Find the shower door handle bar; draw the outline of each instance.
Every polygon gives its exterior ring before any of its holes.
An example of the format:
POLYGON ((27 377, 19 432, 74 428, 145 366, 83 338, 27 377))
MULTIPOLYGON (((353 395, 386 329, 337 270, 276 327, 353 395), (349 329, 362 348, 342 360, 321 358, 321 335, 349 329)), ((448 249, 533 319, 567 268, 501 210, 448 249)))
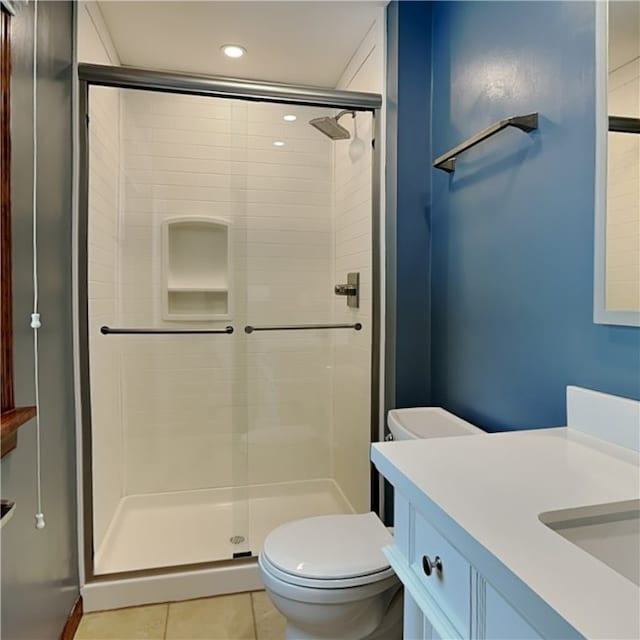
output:
POLYGON ((433 166, 446 172, 451 173, 455 171, 456 156, 465 151, 473 147, 502 130, 511 126, 528 133, 538 128, 538 113, 534 112, 526 115, 509 117, 499 121, 491 125, 441 156, 435 159, 433 166))
POLYGON ((612 132, 640 134, 640 118, 609 115, 609 123, 608 130, 612 132))
POLYGON ((362 329, 362 323, 356 323, 354 324, 318 324, 300 325, 278 326, 255 326, 247 325, 244 329, 245 333, 250 334, 256 331, 278 331, 301 330, 314 330, 337 329, 352 329, 358 331, 362 329))
POLYGON ((155 329, 151 328, 147 329, 143 328, 112 328, 108 326, 102 326, 100 329, 100 333, 104 335, 116 334, 139 335, 155 335, 178 334, 233 334, 235 329, 231 326, 227 326, 225 329, 219 330, 190 330, 168 329, 155 329))

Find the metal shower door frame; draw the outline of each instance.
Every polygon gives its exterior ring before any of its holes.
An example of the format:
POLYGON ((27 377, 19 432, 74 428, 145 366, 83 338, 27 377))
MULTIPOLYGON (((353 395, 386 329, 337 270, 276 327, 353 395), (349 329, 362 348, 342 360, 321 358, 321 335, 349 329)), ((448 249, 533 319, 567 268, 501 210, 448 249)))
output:
MULTIPOLYGON (((164 72, 137 68, 87 64, 82 63, 78 65, 79 169, 77 246, 78 250, 78 285, 77 289, 79 354, 80 405, 82 444, 82 477, 83 541, 85 583, 147 576, 244 563, 254 563, 255 559, 236 559, 96 575, 94 566, 93 525, 92 437, 89 354, 88 281, 89 132, 89 87, 95 86, 236 99, 284 104, 342 109, 373 113, 372 197, 372 261, 370 442, 378 441, 380 434, 380 357, 381 271, 382 265, 380 229, 381 110, 383 98, 378 94, 338 90, 317 87, 252 81, 243 79, 164 72)), ((371 464, 370 481, 371 509, 380 514, 381 502, 379 474, 371 464)))

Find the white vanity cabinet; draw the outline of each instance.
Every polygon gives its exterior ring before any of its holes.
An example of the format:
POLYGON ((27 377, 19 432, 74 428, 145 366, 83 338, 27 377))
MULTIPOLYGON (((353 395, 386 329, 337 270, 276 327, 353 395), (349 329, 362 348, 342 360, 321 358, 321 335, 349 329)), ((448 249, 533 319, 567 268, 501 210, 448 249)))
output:
POLYGON ((520 614, 490 585, 485 582, 482 577, 478 575, 478 580, 482 585, 478 590, 483 607, 483 625, 479 629, 478 637, 499 640, 528 640, 542 637, 527 621, 524 617, 520 614))
MULTIPOLYGON (((492 583, 475 564, 473 545, 466 544, 465 554, 455 544, 464 532, 454 525, 448 526, 446 519, 434 509, 435 518, 431 521, 429 507, 425 500, 415 505, 396 488, 394 495, 395 527, 394 544, 384 550, 405 588, 404 640, 446 640, 451 639, 534 640, 545 638, 577 638, 582 637, 539 599, 514 577, 510 577, 499 586, 492 583), (509 601, 511 593, 519 602, 519 607, 509 601)), ((479 564, 486 564, 486 558, 477 557, 479 564)))
POLYGON ((568 426, 548 429, 376 443, 371 447, 371 461, 394 489, 394 542, 384 550, 406 590, 405 639, 565 640, 587 638, 640 639, 640 575, 637 571, 640 555, 640 402, 576 387, 567 388, 568 426))

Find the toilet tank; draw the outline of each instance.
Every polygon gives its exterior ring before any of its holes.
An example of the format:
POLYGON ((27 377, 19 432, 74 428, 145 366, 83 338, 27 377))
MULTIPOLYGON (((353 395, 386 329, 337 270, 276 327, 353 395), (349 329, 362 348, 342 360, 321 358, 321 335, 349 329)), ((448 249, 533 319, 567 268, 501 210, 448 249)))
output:
POLYGON ((387 423, 394 440, 424 439, 428 438, 484 434, 484 431, 439 407, 416 407, 418 408, 395 409, 388 411, 387 423))

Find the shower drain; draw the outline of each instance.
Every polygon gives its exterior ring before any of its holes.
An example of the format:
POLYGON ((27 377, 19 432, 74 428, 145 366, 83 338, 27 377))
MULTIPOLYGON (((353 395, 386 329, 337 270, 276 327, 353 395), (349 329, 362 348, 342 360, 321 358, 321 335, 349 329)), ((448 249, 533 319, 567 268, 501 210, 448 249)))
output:
POLYGON ((245 538, 244 536, 236 535, 237 536, 233 536, 230 538, 230 542, 235 545, 241 544, 241 543, 245 542, 245 538))

